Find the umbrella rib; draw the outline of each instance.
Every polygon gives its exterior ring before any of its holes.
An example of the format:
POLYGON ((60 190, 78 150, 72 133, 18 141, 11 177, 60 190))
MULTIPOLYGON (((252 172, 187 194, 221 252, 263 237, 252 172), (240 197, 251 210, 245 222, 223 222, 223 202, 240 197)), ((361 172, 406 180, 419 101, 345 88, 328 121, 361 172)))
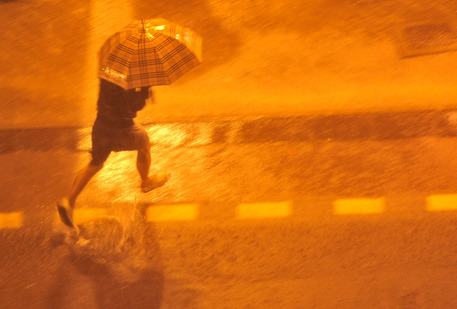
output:
POLYGON ((155 46, 155 48, 159 51, 166 47, 167 45, 171 44, 176 41, 175 40, 169 37, 166 37, 166 39, 162 41, 162 42, 155 46))
POLYGON ((171 59, 175 56, 187 48, 183 45, 181 45, 179 46, 163 56, 163 61, 165 62, 171 59))
MULTIPOLYGON (((197 58, 193 55, 191 54, 183 58, 175 64, 169 68, 166 72, 167 72, 167 75, 170 75, 182 67, 184 64, 189 63, 193 60, 197 60, 197 58)), ((195 65, 184 68, 187 69, 184 71, 187 71, 191 69, 196 65, 199 63, 196 63, 195 65)))

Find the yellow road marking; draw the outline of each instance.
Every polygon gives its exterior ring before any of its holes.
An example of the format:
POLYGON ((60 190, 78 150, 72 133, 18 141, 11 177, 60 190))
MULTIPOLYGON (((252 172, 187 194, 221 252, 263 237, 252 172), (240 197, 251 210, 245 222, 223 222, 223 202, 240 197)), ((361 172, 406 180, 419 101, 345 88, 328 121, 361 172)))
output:
POLYGON ((73 217, 74 223, 81 223, 87 221, 88 221, 97 217, 103 216, 108 214, 108 209, 104 208, 88 208, 86 209, 76 209, 74 212, 73 217))
POLYGON ((148 207, 146 211, 146 222, 169 221, 188 221, 197 219, 199 212, 199 204, 179 204, 177 205, 159 205, 148 207))
POLYGON ((426 207, 427 211, 432 211, 430 212, 436 211, 457 210, 457 194, 448 194, 446 195, 436 195, 428 196, 426 199, 426 207))
POLYGON ((271 203, 246 203, 238 205, 236 209, 236 215, 237 219, 263 218, 281 217, 285 217, 290 216, 292 211, 292 207, 290 202, 273 202, 271 203))
POLYGON ((0 229, 9 229, 20 228, 23 224, 23 213, 21 212, 13 212, 9 213, 0 213, 0 229))
MULTIPOLYGON (((106 208, 82 208, 74 210, 73 217, 73 222, 76 224, 84 223, 85 222, 98 217, 104 216, 108 214, 108 209, 106 208)), ((60 223, 60 218, 58 212, 56 215, 56 219, 57 223, 60 223)))
POLYGON ((340 199, 333 202, 333 210, 334 214, 338 215, 357 214, 370 214, 381 213, 385 211, 385 198, 372 199, 366 198, 355 198, 353 199, 340 199))

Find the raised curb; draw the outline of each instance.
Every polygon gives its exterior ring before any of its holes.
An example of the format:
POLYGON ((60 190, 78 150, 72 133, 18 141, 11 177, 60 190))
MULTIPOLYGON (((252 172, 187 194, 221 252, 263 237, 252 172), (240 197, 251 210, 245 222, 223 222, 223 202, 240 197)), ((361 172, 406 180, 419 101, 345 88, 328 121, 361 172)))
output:
MULTIPOLYGON (((203 121, 157 123, 148 123, 144 125, 150 134, 152 143, 156 145, 196 147, 211 144, 243 144, 250 143, 295 142, 338 140, 345 141, 369 139, 374 140, 384 140, 427 137, 427 136, 444 137, 457 136, 457 111, 414 111, 412 112, 380 113, 318 115, 307 115, 284 117, 269 117, 265 116, 223 119, 203 121)), ((28 150, 39 151, 46 151, 55 149, 86 150, 90 147, 90 127, 58 127, 54 128, 7 129, 0 130, 0 153, 28 150), (85 145, 80 143, 85 140, 85 145)))

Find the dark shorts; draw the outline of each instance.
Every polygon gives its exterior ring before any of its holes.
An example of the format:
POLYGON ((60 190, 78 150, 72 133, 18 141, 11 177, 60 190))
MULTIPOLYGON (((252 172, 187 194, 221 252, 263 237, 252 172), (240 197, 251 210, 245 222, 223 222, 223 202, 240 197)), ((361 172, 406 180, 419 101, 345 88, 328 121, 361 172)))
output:
POLYGON ((145 129, 140 125, 136 123, 130 127, 122 128, 115 128, 107 127, 97 122, 95 122, 92 129, 92 160, 91 164, 95 165, 99 165, 105 162, 109 155, 113 151, 127 151, 138 150, 149 146, 149 136, 145 129))

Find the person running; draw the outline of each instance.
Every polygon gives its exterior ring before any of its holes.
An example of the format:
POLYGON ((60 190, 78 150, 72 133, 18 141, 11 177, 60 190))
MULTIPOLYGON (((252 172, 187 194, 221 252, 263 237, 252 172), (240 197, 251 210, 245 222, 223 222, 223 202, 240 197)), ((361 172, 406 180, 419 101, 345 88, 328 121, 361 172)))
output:
POLYGON ((126 90, 115 84, 100 78, 99 94, 97 105, 97 116, 92 128, 92 140, 91 161, 78 172, 68 195, 57 202, 57 209, 62 222, 66 225, 74 228, 73 215, 76 199, 94 175, 100 171, 112 151, 137 151, 136 166, 141 178, 141 189, 145 193, 162 186, 169 180, 169 173, 161 173, 149 176, 149 171, 151 163, 150 144, 148 133, 142 126, 134 121, 138 111, 144 107, 149 96, 149 87, 126 90))

